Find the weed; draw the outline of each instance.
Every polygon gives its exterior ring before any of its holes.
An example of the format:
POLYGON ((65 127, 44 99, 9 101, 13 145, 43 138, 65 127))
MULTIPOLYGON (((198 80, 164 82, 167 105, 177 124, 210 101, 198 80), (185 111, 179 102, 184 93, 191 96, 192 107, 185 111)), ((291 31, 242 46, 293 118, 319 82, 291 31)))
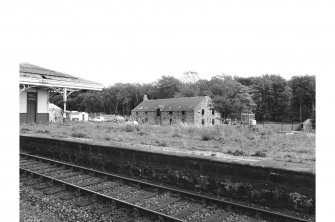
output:
POLYGON ((136 133, 141 136, 144 136, 145 134, 145 133, 141 131, 141 132, 136 133))
POLYGON ((38 130, 35 132, 43 134, 47 134, 51 132, 48 130, 38 130))
POLYGON ((215 138, 212 132, 209 131, 211 130, 206 129, 208 130, 204 130, 201 135, 201 140, 205 141, 209 141, 214 139, 215 138))
POLYGON ((73 137, 80 138, 86 138, 86 137, 85 133, 78 132, 75 132, 71 133, 72 138, 73 137))
POLYGON ((266 153, 262 151, 256 151, 255 154, 251 155, 253 156, 260 157, 266 157, 266 153))
POLYGON ((247 156, 246 152, 242 151, 244 150, 237 149, 233 151, 232 150, 228 150, 227 153, 228 154, 230 154, 234 156, 247 156))
POLYGON ((125 127, 125 131, 128 132, 133 132, 134 130, 134 126, 133 126, 129 124, 128 123, 125 127))
POLYGON ((164 141, 160 143, 160 146, 165 147, 169 146, 168 145, 168 143, 164 141))

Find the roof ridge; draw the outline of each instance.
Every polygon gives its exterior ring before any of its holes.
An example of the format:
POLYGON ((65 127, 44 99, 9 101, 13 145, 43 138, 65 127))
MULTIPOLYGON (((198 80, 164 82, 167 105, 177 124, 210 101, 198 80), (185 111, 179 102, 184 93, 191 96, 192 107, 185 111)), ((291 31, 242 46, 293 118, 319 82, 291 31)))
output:
POLYGON ((207 97, 205 96, 199 96, 195 97, 175 97, 171 98, 157 99, 147 99, 149 100, 153 101, 151 100, 157 100, 155 101, 159 100, 163 100, 174 99, 179 99, 192 98, 196 98, 207 97))

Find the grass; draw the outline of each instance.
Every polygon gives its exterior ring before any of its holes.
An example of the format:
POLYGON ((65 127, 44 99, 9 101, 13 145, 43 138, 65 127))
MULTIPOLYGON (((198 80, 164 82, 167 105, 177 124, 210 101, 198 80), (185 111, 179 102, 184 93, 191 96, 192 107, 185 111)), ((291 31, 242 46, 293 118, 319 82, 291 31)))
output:
POLYGON ((273 128, 260 126, 257 133, 243 126, 218 125, 207 127, 199 127, 192 125, 174 125, 170 126, 142 125, 137 126, 107 122, 102 122, 98 123, 92 122, 85 123, 75 122, 67 123, 39 124, 22 124, 20 127, 21 134, 42 134, 57 138, 61 138, 72 137, 90 139, 94 141, 109 143, 113 141, 137 144, 142 144, 166 147, 176 147, 181 150, 218 152, 234 156, 251 156, 261 158, 270 158, 290 162, 304 162, 315 163, 315 133, 307 132, 300 132, 296 134, 289 134, 283 133, 281 128, 275 127, 273 128))

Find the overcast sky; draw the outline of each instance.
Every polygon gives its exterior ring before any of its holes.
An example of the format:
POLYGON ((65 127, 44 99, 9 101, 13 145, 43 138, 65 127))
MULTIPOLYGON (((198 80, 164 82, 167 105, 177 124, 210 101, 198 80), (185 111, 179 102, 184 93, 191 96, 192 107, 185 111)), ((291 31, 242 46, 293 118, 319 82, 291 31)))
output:
MULTIPOLYGON (((163 75, 170 75, 180 78, 183 73, 190 70, 199 73, 200 78, 210 79, 212 76, 221 74, 236 75, 245 77, 266 74, 279 74, 288 80, 293 75, 312 75, 320 73, 320 65, 335 59, 334 51, 321 43, 325 41, 333 41, 334 34, 332 16, 335 8, 326 1, 259 1, 186 1, 73 1, 44 1, 23 1, 16 5, 12 5, 4 12, 21 18, 13 22, 11 27, 7 27, 12 39, 18 39, 16 59, 20 62, 25 62, 100 82, 107 86, 117 82, 146 83, 155 81, 163 75)), ((1 21, 7 24, 6 19, 1 21)))

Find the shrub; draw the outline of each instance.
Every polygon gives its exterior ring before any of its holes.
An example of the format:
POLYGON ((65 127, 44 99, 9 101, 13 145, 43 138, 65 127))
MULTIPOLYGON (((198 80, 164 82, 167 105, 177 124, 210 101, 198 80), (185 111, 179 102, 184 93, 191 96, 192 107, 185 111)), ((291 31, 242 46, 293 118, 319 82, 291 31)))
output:
POLYGON ((134 126, 133 126, 129 124, 128 123, 125 127, 125 131, 128 132, 133 132, 134 130, 134 126))
POLYGON ((213 132, 212 131, 212 130, 207 129, 203 129, 201 133, 201 140, 206 141, 212 140, 215 139, 215 136, 213 132))
POLYGON ((44 134, 45 133, 46 134, 51 132, 48 130, 38 130, 35 132, 44 134))
POLYGON ((164 141, 160 143, 160 146, 165 147, 169 146, 168 145, 168 143, 164 141))
POLYGON ((232 155, 235 156, 247 156, 246 152, 245 152, 242 150, 236 149, 235 151, 229 150, 228 149, 227 153, 232 155))
POLYGON ((254 155, 253 153, 253 156, 260 157, 266 157, 266 153, 262 151, 256 151, 254 155))

